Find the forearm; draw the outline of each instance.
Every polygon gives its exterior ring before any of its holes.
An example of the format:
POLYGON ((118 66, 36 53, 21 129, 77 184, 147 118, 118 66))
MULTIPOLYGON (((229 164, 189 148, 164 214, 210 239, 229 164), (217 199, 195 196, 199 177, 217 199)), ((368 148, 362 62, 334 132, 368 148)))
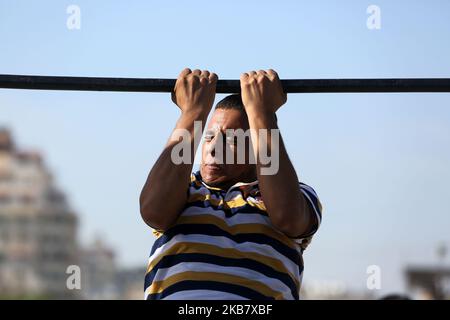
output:
POLYGON ((187 191, 190 180, 196 149, 197 147, 195 138, 194 125, 195 121, 201 121, 201 131, 195 134, 201 135, 207 115, 199 113, 182 113, 171 136, 168 141, 163 151, 154 165, 149 174, 140 196, 140 207, 142 217, 146 223, 153 227, 161 230, 165 230, 175 221, 186 202, 187 198, 187 191), (178 138, 180 130, 187 134, 184 138, 183 143, 189 144, 190 151, 189 160, 184 163, 175 164, 181 160, 174 161, 173 156, 184 156, 174 149, 180 142, 178 138))
POLYGON ((254 112, 250 111, 248 113, 253 149, 257 163, 257 172, 261 193, 271 222, 281 231, 290 236, 295 237, 305 233, 309 228, 311 221, 311 217, 309 212, 309 208, 304 197, 299 188, 298 178, 294 168, 289 158, 280 134, 277 144, 277 139, 272 140, 272 135, 277 135, 271 129, 279 130, 275 118, 274 113, 254 112), (262 169, 267 168, 267 164, 263 164, 260 156, 263 149, 265 143, 267 155, 270 155, 271 161, 270 166, 272 166, 270 174, 263 174, 262 169), (267 139, 261 139, 259 132, 260 129, 267 129, 267 139), (275 156, 278 152, 278 158, 275 156))

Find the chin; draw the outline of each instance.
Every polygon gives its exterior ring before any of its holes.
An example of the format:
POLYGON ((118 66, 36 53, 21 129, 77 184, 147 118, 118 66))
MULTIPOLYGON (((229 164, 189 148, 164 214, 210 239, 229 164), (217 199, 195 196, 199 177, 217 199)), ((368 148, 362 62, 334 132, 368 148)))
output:
POLYGON ((212 171, 205 169, 207 170, 201 170, 201 175, 204 182, 212 186, 220 184, 225 181, 226 181, 226 176, 222 173, 214 172, 210 172, 212 171))
POLYGON ((212 186, 215 186, 220 184, 227 180, 226 179, 224 176, 216 175, 212 175, 206 174, 206 176, 202 176, 204 182, 212 186))

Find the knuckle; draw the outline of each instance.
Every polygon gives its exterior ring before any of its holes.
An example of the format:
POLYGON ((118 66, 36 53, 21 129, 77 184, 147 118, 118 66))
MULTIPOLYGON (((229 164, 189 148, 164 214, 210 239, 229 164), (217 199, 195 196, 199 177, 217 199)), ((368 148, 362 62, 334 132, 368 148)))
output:
POLYGON ((269 69, 271 76, 276 79, 277 77, 278 79, 278 75, 277 72, 272 69, 269 69))
POLYGON ((184 68, 181 72, 179 76, 180 78, 184 78, 185 77, 191 73, 191 69, 188 68, 184 68))
POLYGON ((244 73, 242 75, 241 73, 240 79, 241 83, 246 84, 247 84, 250 78, 249 78, 248 74, 244 73))
POLYGON ((257 81, 256 78, 252 77, 248 79, 248 83, 249 85, 253 84, 257 81))
POLYGON ((259 82, 257 83, 262 83, 267 81, 269 79, 264 75, 258 75, 256 78, 256 80, 259 82))
POLYGON ((212 82, 216 82, 218 80, 218 76, 214 73, 210 76, 210 78, 212 82))

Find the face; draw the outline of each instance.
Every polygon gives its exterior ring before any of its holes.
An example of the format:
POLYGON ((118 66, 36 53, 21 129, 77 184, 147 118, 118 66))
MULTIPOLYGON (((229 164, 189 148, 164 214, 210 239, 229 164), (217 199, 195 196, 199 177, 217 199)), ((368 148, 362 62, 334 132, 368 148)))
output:
POLYGON ((214 112, 205 132, 205 139, 202 146, 202 159, 200 169, 202 178, 208 185, 224 188, 228 188, 238 182, 250 182, 256 180, 256 168, 254 164, 250 164, 249 157, 249 149, 250 137, 245 137, 245 144, 239 143, 238 139, 227 134, 227 128, 232 130, 241 129, 245 131, 249 128, 248 121, 244 113, 238 110, 230 109, 216 109, 214 112), (244 157, 245 163, 238 163, 238 156, 240 153, 244 157), (228 154, 228 159, 233 161, 227 161, 228 154))

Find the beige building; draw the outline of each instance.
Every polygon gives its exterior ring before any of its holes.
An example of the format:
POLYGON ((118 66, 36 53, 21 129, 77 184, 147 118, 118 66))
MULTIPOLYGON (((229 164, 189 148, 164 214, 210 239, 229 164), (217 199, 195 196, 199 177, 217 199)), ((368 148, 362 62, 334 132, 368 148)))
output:
POLYGON ((81 296, 85 299, 119 299, 119 293, 116 283, 117 273, 115 261, 115 254, 113 249, 109 247, 98 237, 94 242, 80 251, 81 285, 81 296))
POLYGON ((36 152, 19 150, 15 146, 9 130, 0 129, 0 299, 11 298, 44 299, 48 298, 65 299, 143 299, 143 285, 145 268, 127 269, 119 269, 116 265, 114 249, 98 239, 82 249, 77 242, 78 222, 77 217, 71 210, 63 193, 56 187, 51 174, 46 167, 40 154, 36 152), (79 266, 81 289, 68 290, 66 283, 73 274, 66 274, 69 265, 79 266))
POLYGON ((19 150, 15 147, 9 131, 0 128, 0 298, 11 297, 32 297, 70 298, 76 296, 76 291, 68 290, 66 286, 67 275, 66 270, 69 265, 77 264, 77 244, 76 240, 77 226, 77 218, 68 205, 64 195, 55 185, 51 174, 45 166, 39 153, 19 150))

